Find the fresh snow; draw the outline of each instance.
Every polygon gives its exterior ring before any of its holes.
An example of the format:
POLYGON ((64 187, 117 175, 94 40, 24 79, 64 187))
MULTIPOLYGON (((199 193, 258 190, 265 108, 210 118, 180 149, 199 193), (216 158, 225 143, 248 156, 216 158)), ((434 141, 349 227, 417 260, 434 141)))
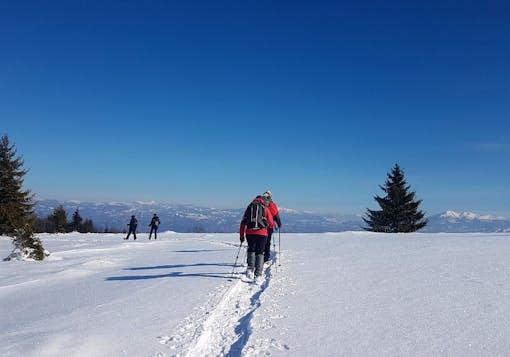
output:
MULTIPOLYGON (((237 234, 180 234, 169 232, 158 235, 158 241, 148 241, 146 234, 140 234, 137 241, 123 241, 123 235, 105 234, 79 234, 39 235, 52 256, 45 262, 0 262, 0 356, 333 356, 501 356, 510 355, 510 234, 408 234, 388 235, 359 232, 319 234, 282 234, 282 255, 266 271, 267 278, 260 284, 245 283, 238 273, 230 279, 239 244, 237 234)), ((10 241, 3 236, 0 240, 0 254, 7 256, 11 249, 10 241)), ((244 249, 239 257, 244 260, 244 249)))

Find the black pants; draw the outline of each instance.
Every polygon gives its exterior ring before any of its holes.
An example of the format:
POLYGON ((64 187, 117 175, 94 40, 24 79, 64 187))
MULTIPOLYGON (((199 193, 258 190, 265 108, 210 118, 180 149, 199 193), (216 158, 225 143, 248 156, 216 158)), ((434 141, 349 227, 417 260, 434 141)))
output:
POLYGON ((151 227, 149 238, 149 240, 151 239, 152 235, 153 232, 156 240, 157 238, 157 233, 158 227, 154 226, 155 227, 151 227))
POLYGON ((268 236, 267 241, 265 246, 264 255, 264 262, 265 262, 269 261, 270 257, 271 245, 273 230, 274 229, 268 229, 268 236))
POLYGON ((133 234, 134 238, 135 241, 136 239, 136 228, 134 229, 130 228, 128 234, 126 238, 125 238, 126 240, 129 239, 130 235, 133 234))
POLYGON ((267 236, 253 235, 247 235, 246 238, 247 238, 248 246, 248 253, 253 252, 258 255, 259 254, 264 254, 265 246, 266 246, 267 236))

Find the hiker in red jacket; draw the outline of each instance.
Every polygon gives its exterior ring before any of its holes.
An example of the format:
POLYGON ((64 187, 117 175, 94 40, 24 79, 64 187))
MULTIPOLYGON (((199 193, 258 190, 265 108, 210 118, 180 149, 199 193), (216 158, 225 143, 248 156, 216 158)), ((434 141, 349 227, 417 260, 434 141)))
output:
POLYGON ((264 260, 264 250, 267 242, 268 228, 273 225, 273 219, 265 200, 263 196, 257 196, 248 206, 243 216, 240 226, 240 237, 241 243, 246 239, 248 243, 247 258, 247 265, 248 263, 247 274, 247 278, 253 278, 253 273, 257 277, 262 277, 264 260))
POLYGON ((264 255, 264 262, 268 262, 270 258, 271 244, 272 235, 275 228, 278 229, 282 226, 278 208, 272 199, 272 192, 268 189, 263 195, 273 220, 273 224, 268 227, 268 237, 265 248, 264 255))

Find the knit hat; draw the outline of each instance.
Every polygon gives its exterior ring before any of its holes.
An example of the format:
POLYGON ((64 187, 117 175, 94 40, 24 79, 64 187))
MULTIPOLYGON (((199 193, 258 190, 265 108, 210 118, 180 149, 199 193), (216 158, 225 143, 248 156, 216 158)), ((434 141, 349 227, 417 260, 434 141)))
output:
POLYGON ((272 192, 269 190, 268 190, 262 195, 269 198, 273 197, 272 196, 272 192))

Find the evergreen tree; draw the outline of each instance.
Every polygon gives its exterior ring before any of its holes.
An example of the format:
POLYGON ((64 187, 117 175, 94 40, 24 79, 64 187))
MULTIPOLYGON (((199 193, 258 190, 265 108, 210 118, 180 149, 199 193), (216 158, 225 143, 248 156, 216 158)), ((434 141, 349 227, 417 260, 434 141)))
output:
POLYGON ((49 216, 45 218, 38 217, 34 215, 33 217, 34 225, 34 232, 37 233, 52 233, 56 230, 54 230, 54 226, 50 216, 49 216))
POLYGON ((23 167, 23 162, 22 158, 18 156, 14 145, 10 144, 8 136, 4 135, 0 140, 0 235, 8 235, 13 237, 14 250, 6 260, 17 259, 26 259, 43 260, 45 256, 49 254, 44 249, 40 240, 34 237, 33 230, 33 196, 29 190, 23 190, 24 177, 27 172, 23 167))
POLYGON ((53 212, 49 218, 52 221, 53 225, 53 232, 58 233, 65 233, 67 230, 67 214, 65 210, 62 205, 60 205, 53 210, 53 212))
POLYGON ((23 169, 23 161, 21 157, 17 156, 17 152, 14 146, 10 144, 8 136, 4 135, 0 140, 0 235, 12 235, 30 221, 33 209, 32 195, 29 190, 23 190, 23 181, 27 171, 23 169))
POLYGON ((69 226, 69 231, 83 232, 84 230, 84 228, 82 224, 83 220, 83 219, 79 213, 79 209, 77 208, 74 213, 73 213, 71 222, 69 226))
POLYGON ((385 197, 376 196, 374 197, 381 209, 379 210, 373 210, 367 209, 366 217, 363 218, 368 227, 364 228, 369 231, 390 233, 405 232, 414 232, 425 227, 427 223, 424 213, 418 209, 422 201, 416 199, 416 195, 407 183, 403 172, 397 163, 387 175, 387 179, 384 185, 379 187, 385 192, 385 197))
POLYGON ((55 224, 53 216, 53 213, 49 215, 44 219, 44 224, 45 230, 42 232, 49 233, 55 233, 56 231, 55 224))
POLYGON ((96 230, 94 226, 93 221, 90 219, 85 219, 84 224, 83 222, 82 232, 85 233, 92 233, 96 232, 96 230))

